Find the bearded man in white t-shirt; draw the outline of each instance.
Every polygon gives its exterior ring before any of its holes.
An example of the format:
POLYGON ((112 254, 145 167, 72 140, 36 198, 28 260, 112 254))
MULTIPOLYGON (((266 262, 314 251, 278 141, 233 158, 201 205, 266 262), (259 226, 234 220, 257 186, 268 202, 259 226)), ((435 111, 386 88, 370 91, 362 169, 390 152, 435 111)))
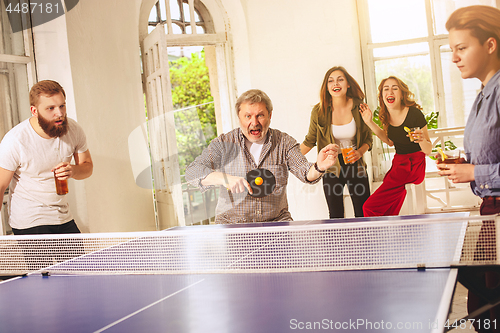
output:
POLYGON ((66 195, 57 195, 56 190, 54 176, 61 180, 70 178, 81 180, 89 177, 93 171, 93 165, 90 153, 87 147, 86 138, 82 129, 76 122, 66 116, 66 96, 64 90, 56 81, 45 80, 39 82, 33 86, 30 92, 30 101, 32 117, 18 124, 5 135, 0 144, 0 193, 3 194, 9 185, 9 222, 14 234, 80 233, 80 232, 70 212, 66 195), (70 163, 74 158, 74 164, 70 163))

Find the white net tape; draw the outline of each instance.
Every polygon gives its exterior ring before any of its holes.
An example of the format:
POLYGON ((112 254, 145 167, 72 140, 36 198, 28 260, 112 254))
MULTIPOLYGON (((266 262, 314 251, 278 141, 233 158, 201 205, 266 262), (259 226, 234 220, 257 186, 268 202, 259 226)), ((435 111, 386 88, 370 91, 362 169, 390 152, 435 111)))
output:
POLYGON ((54 273, 75 274, 158 274, 299 271, 440 267, 460 265, 475 265, 498 264, 496 227, 498 216, 478 217, 438 219, 418 219, 401 221, 313 224, 284 226, 254 227, 224 227, 212 226, 175 228, 171 230, 157 232, 23 236, 0 236, 0 273, 13 275, 38 270, 54 273))

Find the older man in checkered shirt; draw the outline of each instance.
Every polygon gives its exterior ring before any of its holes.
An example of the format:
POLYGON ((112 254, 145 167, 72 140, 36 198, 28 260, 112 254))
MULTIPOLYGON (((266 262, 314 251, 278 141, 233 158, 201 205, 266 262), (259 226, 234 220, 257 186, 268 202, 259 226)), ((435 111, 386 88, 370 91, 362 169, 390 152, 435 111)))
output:
POLYGON ((290 135, 275 129, 269 128, 273 108, 271 100, 265 93, 255 88, 242 94, 235 105, 240 123, 240 127, 217 137, 210 144, 186 169, 186 180, 193 185, 199 187, 202 192, 213 186, 222 186, 216 210, 216 223, 238 223, 280 221, 288 221, 292 220, 288 207, 286 192, 289 171, 303 182, 313 184, 318 182, 326 170, 335 164, 338 154, 338 145, 331 144, 323 148, 319 153, 315 163, 309 163, 300 151, 299 144, 290 135), (246 194, 253 192, 246 178, 246 173, 257 168, 263 168, 272 172, 276 180, 276 185, 272 193, 263 197, 256 197, 246 194))

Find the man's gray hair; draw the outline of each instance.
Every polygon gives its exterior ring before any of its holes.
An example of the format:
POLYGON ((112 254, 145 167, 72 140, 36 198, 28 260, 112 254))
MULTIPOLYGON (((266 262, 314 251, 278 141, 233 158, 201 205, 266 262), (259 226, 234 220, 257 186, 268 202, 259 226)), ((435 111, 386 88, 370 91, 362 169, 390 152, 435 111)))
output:
POLYGON ((264 103, 270 115, 272 113, 273 107, 271 100, 266 93, 258 89, 252 89, 243 93, 238 99, 235 106, 236 108, 237 115, 239 114, 240 108, 243 103, 248 103, 252 104, 257 103, 264 103))

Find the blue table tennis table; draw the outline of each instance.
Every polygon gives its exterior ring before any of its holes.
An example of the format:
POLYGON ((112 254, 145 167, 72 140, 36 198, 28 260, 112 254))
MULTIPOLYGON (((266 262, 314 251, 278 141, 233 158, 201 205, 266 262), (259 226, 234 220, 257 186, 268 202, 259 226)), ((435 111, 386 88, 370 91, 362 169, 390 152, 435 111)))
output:
MULTIPOLYGON (((32 274, 0 282, 0 332, 231 332, 357 331, 372 332, 443 332, 451 304, 457 277, 457 268, 436 268, 432 269, 400 269, 251 273, 234 273, 139 275, 84 275, 32 274)), ((304 223, 324 224, 344 222, 397 221, 415 218, 410 216, 297 222, 255 223, 252 227, 292 226, 304 223)), ((242 228, 250 225, 217 225, 212 226, 177 227, 169 230, 210 230, 216 228, 242 228)), ((424 215, 417 218, 431 217, 433 215, 424 215)))

